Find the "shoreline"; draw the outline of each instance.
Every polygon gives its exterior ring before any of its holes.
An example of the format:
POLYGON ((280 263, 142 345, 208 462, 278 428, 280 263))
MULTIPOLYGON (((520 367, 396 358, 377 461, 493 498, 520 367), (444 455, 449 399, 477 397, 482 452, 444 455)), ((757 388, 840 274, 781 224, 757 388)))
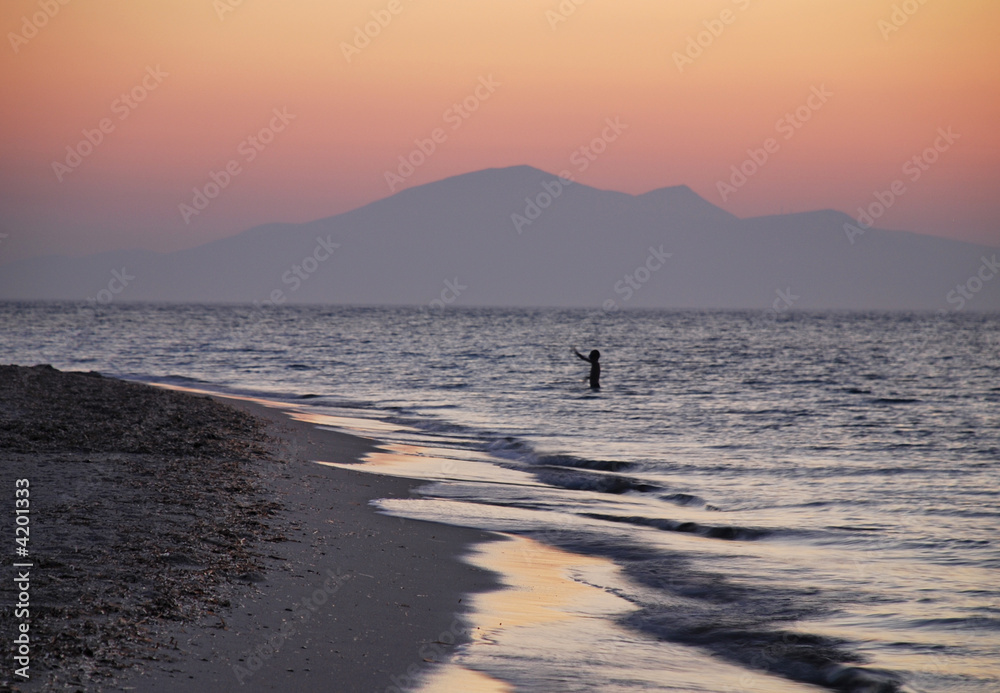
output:
POLYGON ((454 646, 471 640, 463 616, 466 595, 495 589, 497 582, 492 573, 459 561, 475 545, 497 540, 496 535, 476 530, 385 516, 367 504, 372 499, 406 497, 426 482, 329 467, 311 460, 358 462, 363 455, 379 449, 375 439, 321 429, 253 399, 212 394, 211 398, 269 421, 268 432, 280 440, 286 466, 265 471, 269 489, 285 507, 281 513, 295 532, 289 541, 275 546, 274 556, 268 558, 268 582, 234 611, 227 629, 171 629, 171 637, 189 637, 185 659, 130 678, 122 683, 150 693, 176 691, 180 681, 187 691, 283 691, 290 687, 297 691, 366 691, 395 693, 413 688, 448 658, 454 646))
MULTIPOLYGON (((121 465, 128 463, 134 471, 162 458, 159 454, 118 453, 96 460, 107 467, 105 476, 92 478, 96 454, 56 448, 43 454, 0 447, 3 483, 28 474, 37 478, 37 511, 38 598, 42 602, 50 570, 76 571, 73 555, 48 541, 64 530, 46 523, 45 512, 58 507, 46 497, 44 486, 62 486, 60 499, 76 508, 81 522, 92 523, 91 533, 111 530, 120 522, 148 539, 142 554, 114 556, 129 566, 153 551, 162 566, 155 577, 210 579, 201 606, 131 625, 129 648, 96 653, 85 648, 71 657, 53 662, 43 659, 45 644, 37 644, 29 683, 14 679, 7 663, 0 680, 25 692, 56 684, 96 690, 189 691, 395 691, 410 689, 448 658, 455 645, 469 640, 463 596, 496 588, 497 576, 460 560, 473 546, 498 538, 486 532, 380 515, 368 504, 371 499, 407 497, 424 482, 325 466, 312 461, 356 462, 377 448, 377 439, 318 429, 262 402, 219 395, 199 396, 111 378, 41 367, 16 367, 18 375, 91 388, 116 388, 177 407, 214 405, 221 414, 252 420, 269 440, 220 479, 221 489, 206 489, 208 501, 173 511, 179 514, 251 514, 259 527, 236 541, 244 573, 214 569, 191 557, 205 550, 218 552, 203 526, 181 538, 184 550, 160 552, 165 528, 151 519, 164 508, 145 505, 141 493, 126 503, 117 484, 133 484, 121 465), (100 502, 102 515, 91 514, 88 505, 73 495, 85 489, 88 503, 100 502), (238 499, 225 490, 234 480, 246 482, 238 499)), ((170 454, 183 456, 186 477, 160 479, 158 469, 143 472, 181 495, 215 469, 213 456, 190 457, 183 434, 170 454)), ((81 411, 81 399, 60 393, 48 405, 104 429, 101 409, 81 411)), ((133 583, 114 578, 125 569, 112 562, 92 588, 117 588, 124 602, 132 597, 133 583)), ((70 626, 52 614, 70 604, 47 604, 48 611, 35 616, 57 634, 70 626)), ((196 420, 188 428, 220 443, 229 442, 206 421, 196 420)), ((25 416, 15 403, 4 401, 2 415, 25 416)), ((28 427, 28 435, 46 436, 46 421, 28 427)), ((110 619, 105 613, 91 614, 80 604, 79 618, 110 619)), ((77 536, 75 550, 94 548, 77 536)))

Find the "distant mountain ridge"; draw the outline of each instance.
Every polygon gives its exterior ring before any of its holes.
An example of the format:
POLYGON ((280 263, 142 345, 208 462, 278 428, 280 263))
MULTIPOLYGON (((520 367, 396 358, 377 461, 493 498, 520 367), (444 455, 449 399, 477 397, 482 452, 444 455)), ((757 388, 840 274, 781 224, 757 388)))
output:
POLYGON ((870 228, 851 240, 843 225, 856 223, 848 215, 831 210, 741 219, 708 202, 686 186, 665 187, 636 196, 560 181, 555 175, 527 166, 480 170, 411 188, 357 209, 328 218, 300 224, 268 224, 197 247, 171 253, 117 251, 79 258, 50 256, 19 261, 0 267, 0 299, 191 302, 206 303, 319 303, 428 306, 467 305, 659 308, 910 310, 1000 310, 1000 278, 987 277, 1000 249, 899 231, 870 228))

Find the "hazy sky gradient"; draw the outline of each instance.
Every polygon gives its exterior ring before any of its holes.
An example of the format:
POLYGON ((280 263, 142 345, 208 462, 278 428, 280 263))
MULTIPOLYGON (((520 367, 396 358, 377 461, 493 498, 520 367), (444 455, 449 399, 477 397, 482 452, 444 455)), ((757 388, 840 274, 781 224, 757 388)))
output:
POLYGON ((740 217, 832 207, 853 214, 898 179, 907 187, 877 225, 1000 245, 1000 48, 995 37, 1000 4, 981 0, 869 1, 819 0, 576 0, 420 0, 243 2, 220 16, 220 8, 238 0, 68 0, 8 0, 0 6, 0 25, 6 36, 0 55, 0 127, 0 261, 48 253, 75 254, 134 247, 168 250, 201 244, 268 221, 303 221, 335 214, 391 194, 385 174, 440 127, 437 149, 396 190, 481 168, 528 164, 554 172, 570 169, 582 183, 633 193, 681 183, 740 217), (724 201, 716 186, 770 137, 779 145, 766 164, 724 201), (179 208, 232 160, 240 171, 203 211, 185 221, 179 208), (905 162, 935 144, 939 127, 960 135, 914 183, 903 169, 905 162), (60 180, 52 167, 107 117, 109 133, 60 180), (628 128, 583 170, 580 149, 600 135, 610 117, 628 128), (251 161, 245 140, 275 121, 274 108, 295 116, 251 161), (348 61, 343 50, 374 12, 392 20, 348 61), (450 108, 475 94, 481 79, 495 84, 466 120, 450 108), (706 47, 680 70, 674 57, 700 35, 706 47), (115 99, 141 85, 156 85, 134 109, 115 99), (799 130, 777 122, 801 106, 811 115, 799 130), (832 94, 814 111, 806 106, 813 88, 832 94))

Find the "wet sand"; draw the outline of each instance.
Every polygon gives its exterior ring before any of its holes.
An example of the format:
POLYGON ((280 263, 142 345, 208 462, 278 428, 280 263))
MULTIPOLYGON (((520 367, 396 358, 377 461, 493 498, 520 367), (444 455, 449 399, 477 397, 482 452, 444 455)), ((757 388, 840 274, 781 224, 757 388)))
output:
MULTIPOLYGON (((348 463, 376 450, 376 440, 322 430, 255 401, 199 396, 48 368, 0 367, 0 488, 13 489, 14 478, 32 480, 33 635, 31 682, 14 680, 10 661, 5 660, 0 682, 20 690, 61 689, 163 691, 402 691, 440 666, 456 644, 471 638, 462 619, 464 595, 495 586, 494 574, 458 560, 472 544, 492 539, 483 532, 383 516, 368 506, 369 499, 408 497, 419 482, 315 464, 314 460, 348 463)), ((0 622, 6 640, 16 625, 7 613, 0 622)), ((13 595, 6 579, 0 596, 8 605, 13 595)), ((13 548, 13 528, 3 527, 4 542, 13 548)))

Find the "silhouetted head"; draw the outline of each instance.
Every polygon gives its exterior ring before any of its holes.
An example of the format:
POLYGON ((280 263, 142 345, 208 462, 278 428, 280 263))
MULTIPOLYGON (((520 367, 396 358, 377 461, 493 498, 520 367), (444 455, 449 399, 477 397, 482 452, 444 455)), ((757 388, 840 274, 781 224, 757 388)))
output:
POLYGON ((600 357, 600 353, 599 350, 595 349, 590 352, 589 357, 591 361, 598 361, 600 357))

